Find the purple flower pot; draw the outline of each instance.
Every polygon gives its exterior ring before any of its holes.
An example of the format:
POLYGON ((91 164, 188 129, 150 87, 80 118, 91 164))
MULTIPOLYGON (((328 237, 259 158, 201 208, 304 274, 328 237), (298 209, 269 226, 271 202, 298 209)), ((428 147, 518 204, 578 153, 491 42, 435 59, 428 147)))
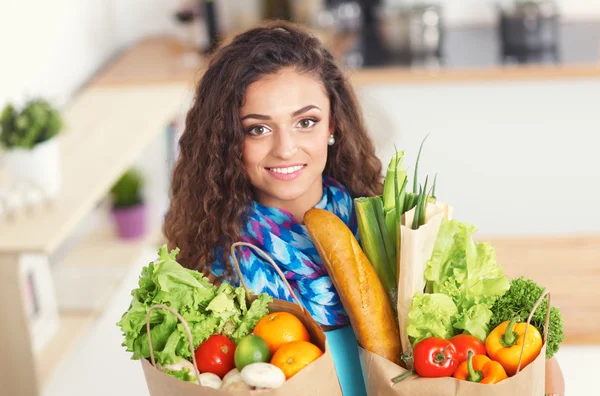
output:
POLYGON ((145 233, 146 225, 146 207, 143 203, 135 206, 122 208, 113 208, 113 214, 115 219, 119 237, 123 239, 135 239, 141 236, 145 233))

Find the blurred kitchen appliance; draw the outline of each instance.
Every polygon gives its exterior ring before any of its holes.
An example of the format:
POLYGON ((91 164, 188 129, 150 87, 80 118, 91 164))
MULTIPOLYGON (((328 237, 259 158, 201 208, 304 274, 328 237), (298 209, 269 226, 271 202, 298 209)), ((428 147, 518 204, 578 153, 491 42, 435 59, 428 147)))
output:
POLYGON ((417 3, 411 5, 407 4, 393 7, 385 6, 379 8, 377 14, 378 26, 383 45, 391 56, 395 58, 417 59, 434 58, 442 59, 443 32, 444 28, 443 23, 442 7, 438 4, 432 3, 417 3))
POLYGON ((350 33, 360 31, 363 25, 363 12, 360 3, 356 1, 341 2, 335 9, 338 31, 350 33))
POLYGON ((510 6, 499 7, 499 32, 501 43, 501 53, 502 61, 506 62, 515 59, 519 64, 532 61, 554 59, 557 63, 559 59, 559 14, 557 4, 552 0, 517 0, 510 6))
POLYGON ((327 25, 332 25, 339 32, 350 32, 360 30, 364 25, 369 26, 376 22, 376 12, 383 0, 323 0, 324 9, 323 11, 332 22, 327 25))
POLYGON ((216 10, 215 0, 197 0, 189 2, 185 7, 178 10, 175 14, 177 21, 183 24, 190 24, 202 19, 205 25, 208 44, 205 48, 201 49, 203 52, 210 53, 214 51, 217 47, 220 39, 219 34, 219 29, 218 18, 216 10))
POLYGON ((291 0, 262 0, 262 10, 263 18, 267 20, 272 20, 276 19, 292 21, 292 7, 291 0))

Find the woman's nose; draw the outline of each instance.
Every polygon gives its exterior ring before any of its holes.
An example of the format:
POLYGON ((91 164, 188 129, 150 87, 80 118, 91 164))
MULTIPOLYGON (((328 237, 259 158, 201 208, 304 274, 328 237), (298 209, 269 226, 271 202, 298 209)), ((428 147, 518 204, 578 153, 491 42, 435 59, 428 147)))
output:
POLYGON ((292 158, 297 151, 297 143, 294 136, 293 131, 280 129, 281 130, 277 131, 273 149, 273 155, 284 160, 292 158))

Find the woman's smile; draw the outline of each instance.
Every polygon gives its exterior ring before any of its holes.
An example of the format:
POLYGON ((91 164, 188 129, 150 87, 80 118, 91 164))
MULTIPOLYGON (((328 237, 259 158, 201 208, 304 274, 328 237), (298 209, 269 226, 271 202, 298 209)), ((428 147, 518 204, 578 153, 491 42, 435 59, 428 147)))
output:
POLYGON ((299 164, 297 165, 292 165, 273 167, 269 167, 265 168, 271 175, 273 177, 278 180, 286 181, 295 179, 301 175, 303 171, 307 164, 299 164))

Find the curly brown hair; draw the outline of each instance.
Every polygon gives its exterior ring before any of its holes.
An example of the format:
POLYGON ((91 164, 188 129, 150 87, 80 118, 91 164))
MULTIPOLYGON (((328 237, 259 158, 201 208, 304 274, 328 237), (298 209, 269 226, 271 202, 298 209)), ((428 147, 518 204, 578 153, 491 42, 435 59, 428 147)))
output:
MULTIPOLYGON (((358 103, 352 88, 331 55, 317 38, 290 23, 277 21, 247 31, 237 36, 214 55, 196 90, 194 101, 186 116, 185 129, 179 142, 180 152, 173 172, 170 207, 165 217, 164 232, 171 247, 180 247, 178 261, 184 266, 209 274, 218 252, 222 251, 224 260, 231 244, 240 239, 240 232, 253 199, 253 189, 246 174, 242 158, 242 147, 245 135, 240 118, 240 111, 247 87, 264 76, 274 74, 284 68, 293 68, 299 72, 313 75, 323 83, 330 100, 332 121, 335 126, 336 144, 330 147, 324 172, 344 185, 353 197, 379 195, 382 190, 382 164, 375 154, 374 146, 365 129, 358 103)), ((231 276, 231 268, 226 264, 226 276, 231 276)))

